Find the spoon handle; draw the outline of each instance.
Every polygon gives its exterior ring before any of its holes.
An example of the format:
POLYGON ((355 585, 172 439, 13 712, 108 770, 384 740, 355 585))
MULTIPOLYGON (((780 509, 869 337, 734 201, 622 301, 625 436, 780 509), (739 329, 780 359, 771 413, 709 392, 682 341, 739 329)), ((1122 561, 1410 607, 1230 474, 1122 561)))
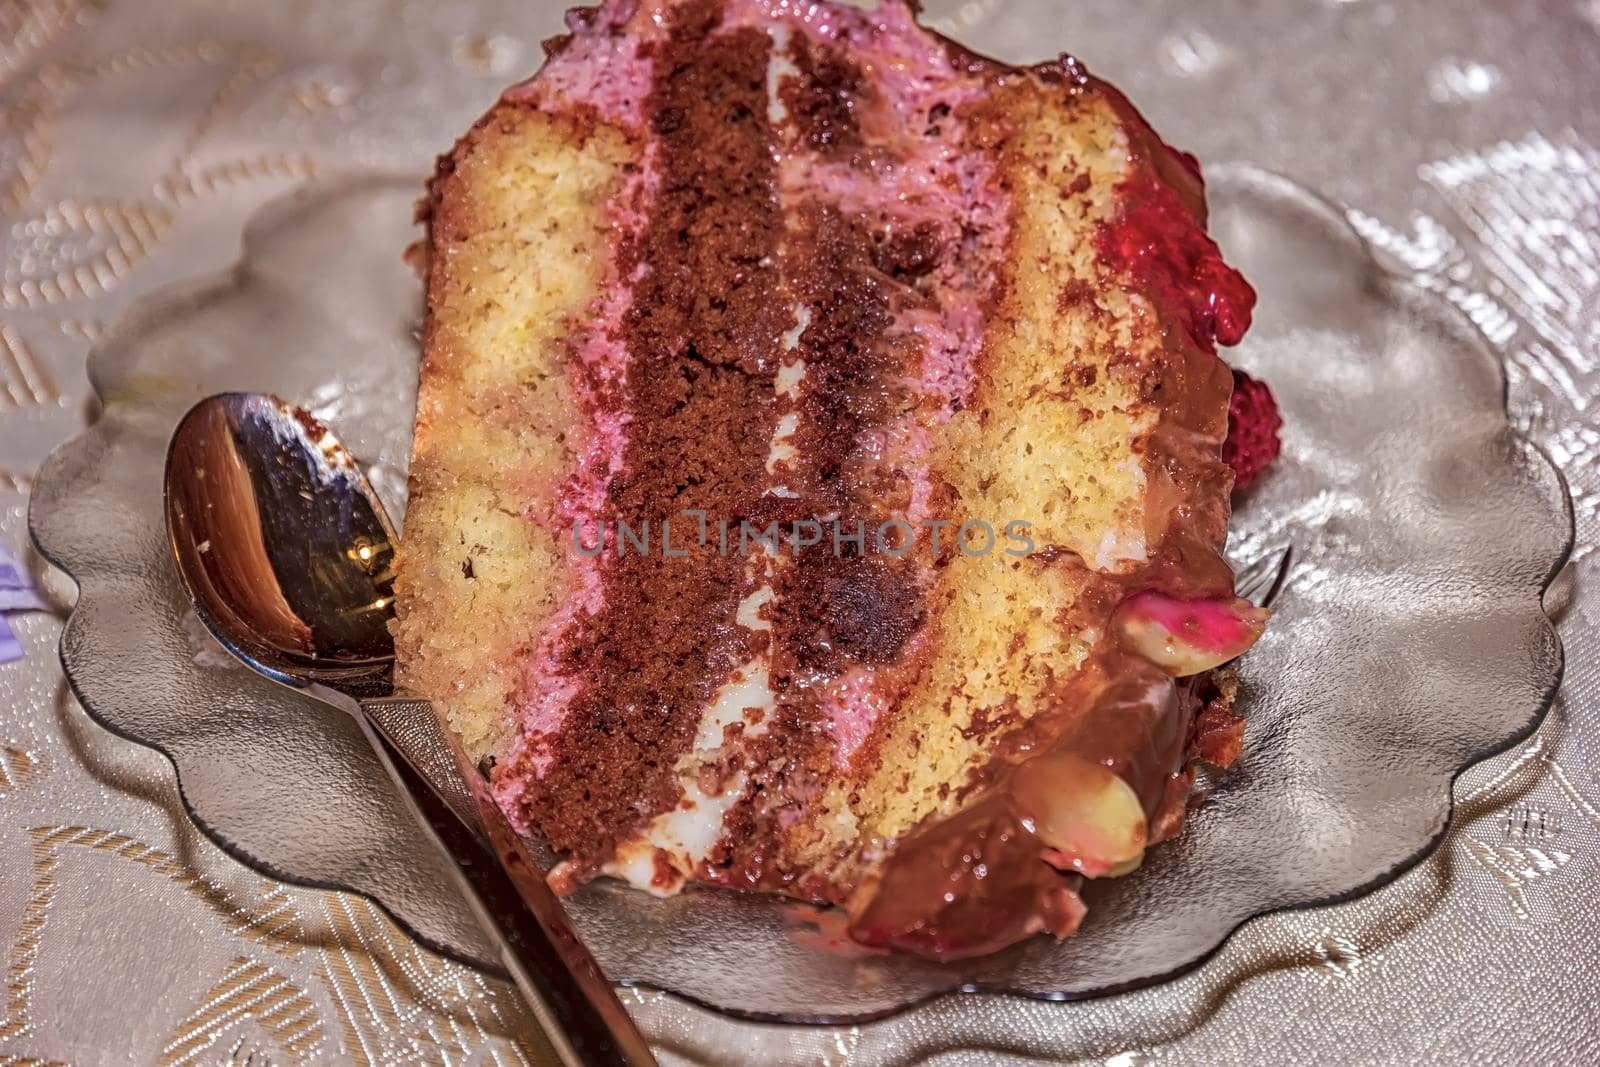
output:
MULTIPOLYGON (((557 1058, 573 1067, 602 1064, 653 1067, 657 1063, 607 978, 578 936, 520 837, 508 825, 481 776, 470 765, 460 767, 493 852, 460 819, 366 714, 356 716, 382 763, 408 800, 423 831, 454 860, 459 885, 481 926, 499 939, 504 963, 541 1024, 557 1058)), ((458 767, 465 757, 457 748, 458 767)))

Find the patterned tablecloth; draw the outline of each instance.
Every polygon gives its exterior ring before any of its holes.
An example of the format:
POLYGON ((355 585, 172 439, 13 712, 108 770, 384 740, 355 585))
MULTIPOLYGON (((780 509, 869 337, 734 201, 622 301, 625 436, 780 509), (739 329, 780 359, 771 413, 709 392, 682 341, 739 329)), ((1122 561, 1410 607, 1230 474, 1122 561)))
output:
MULTIPOLYGON (((1153 990, 1077 1005, 957 996, 878 1025, 804 1029, 734 1023, 657 994, 629 999, 668 1062, 1106 1061, 1595 1062, 1600 1026, 1600 600, 1591 595, 1600 526, 1600 1, 1282 0, 1269 13, 1244 0, 1126 4, 1113 0, 927 0, 928 16, 981 50, 1019 61, 1069 48, 1129 92, 1167 137, 1210 160, 1243 159, 1282 172, 1346 205, 1352 222, 1388 259, 1466 311, 1507 361, 1513 419, 1548 451, 1573 484, 1579 550, 1549 595, 1569 653, 1563 696, 1536 737, 1457 782, 1458 816, 1443 847, 1419 868, 1361 901, 1254 921, 1198 972, 1153 990)), ((416 174, 512 80, 537 65, 537 40, 559 29, 559 5, 541 0, 162 0, 0 0, 0 540, 40 582, 53 610, 8 616, 25 658, 0 667, 0 1062, 516 1062, 537 1058, 524 1010, 511 992, 415 948, 361 900, 269 882, 221 853, 182 814, 170 766, 158 755, 92 724, 68 693, 54 655, 71 583, 47 570, 25 541, 30 476, 48 452, 94 416, 83 360, 95 337, 138 296, 230 265, 244 220, 265 201, 320 173, 372 168, 416 174)))

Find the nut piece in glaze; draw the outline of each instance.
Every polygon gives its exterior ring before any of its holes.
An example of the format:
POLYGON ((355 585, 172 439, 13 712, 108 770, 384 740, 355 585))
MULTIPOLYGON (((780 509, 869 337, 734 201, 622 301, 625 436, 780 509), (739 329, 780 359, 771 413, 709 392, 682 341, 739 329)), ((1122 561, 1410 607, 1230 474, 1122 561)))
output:
POLYGON ((1129 872, 1140 864, 1148 838, 1148 820, 1136 792, 1108 767, 1069 752, 1053 752, 1027 761, 1016 770, 1011 786, 1012 798, 1026 825, 1049 850, 1044 858, 1058 868, 1090 877, 1115 876, 1129 872))
POLYGON ((1209 671, 1243 654, 1259 640, 1270 613, 1241 598, 1183 600, 1148 590, 1128 598, 1118 607, 1112 622, 1125 648, 1161 667, 1177 678, 1209 671))

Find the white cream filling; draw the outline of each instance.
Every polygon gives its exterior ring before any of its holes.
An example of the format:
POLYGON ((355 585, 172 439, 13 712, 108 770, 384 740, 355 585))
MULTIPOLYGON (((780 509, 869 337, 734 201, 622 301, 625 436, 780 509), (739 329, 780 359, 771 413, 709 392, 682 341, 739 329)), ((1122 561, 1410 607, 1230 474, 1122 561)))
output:
POLYGON ((789 113, 779 91, 782 79, 786 77, 801 74, 800 70, 789 57, 790 29, 786 26, 778 24, 767 27, 767 31, 772 40, 772 44, 767 71, 767 114, 770 122, 776 126, 787 120, 789 113))
MULTIPOLYGON (((802 304, 794 307, 795 325, 780 336, 784 352, 791 352, 797 348, 801 337, 812 321, 812 312, 810 306, 802 304)), ((784 396, 793 391, 804 371, 804 361, 795 361, 779 369, 776 386, 779 396, 784 396), (786 370, 790 367, 799 367, 792 378, 786 378, 786 370)))
MULTIPOLYGON (((1117 572, 1125 562, 1142 563, 1147 560, 1147 543, 1142 523, 1130 523, 1126 525, 1112 524, 1105 530, 1092 561, 1094 568, 1101 572, 1117 572)), ((1124 461, 1124 467, 1134 487, 1131 499, 1142 500, 1145 495, 1145 473, 1138 456, 1129 454, 1124 461)))
MULTIPOLYGON (((767 474, 774 474, 779 463, 788 462, 798 458, 798 453, 790 440, 798 428, 799 413, 789 412, 781 416, 776 426, 770 445, 766 465, 767 474)), ((790 359, 781 363, 775 377, 774 387, 775 395, 780 399, 796 396, 807 369, 803 359, 790 359)), ((787 354, 797 349, 801 337, 812 321, 812 311, 808 305, 800 304, 793 309, 795 325, 781 335, 782 351, 787 354)), ((767 490, 771 495, 791 499, 799 495, 783 485, 777 485, 767 490)))
POLYGON ((770 585, 764 584, 741 600, 736 612, 736 623, 754 631, 770 630, 771 626, 770 622, 759 615, 760 608, 774 599, 775 594, 770 585))
MULTIPOLYGON (((757 657, 738 668, 718 692, 701 717, 694 749, 680 760, 677 767, 684 794, 677 808, 654 818, 636 838, 619 847, 613 858, 604 866, 604 872, 657 895, 670 895, 678 891, 695 867, 709 855, 721 835, 724 817, 744 793, 747 777, 740 771, 729 777, 721 794, 710 794, 700 787, 698 769, 721 749, 725 728, 745 718, 751 708, 763 713, 761 720, 746 725, 746 732, 754 737, 765 729, 765 716, 776 710, 776 698, 771 688, 765 657, 757 657), (659 872, 665 884, 658 884, 657 851, 665 852, 672 870, 659 872)), ((771 586, 764 585, 746 601, 764 591, 771 598, 771 586)))
POLYGON ((766 471, 770 474, 774 473, 779 463, 792 461, 798 457, 798 453, 790 439, 798 427, 798 414, 791 412, 780 417, 774 432, 766 462, 766 471))

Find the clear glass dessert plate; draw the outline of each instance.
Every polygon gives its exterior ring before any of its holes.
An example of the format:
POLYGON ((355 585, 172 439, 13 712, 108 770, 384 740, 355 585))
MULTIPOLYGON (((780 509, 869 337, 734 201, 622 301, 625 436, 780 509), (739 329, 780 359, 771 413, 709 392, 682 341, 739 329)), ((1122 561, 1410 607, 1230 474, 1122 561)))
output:
MULTIPOLYGON (((983 989, 1065 1000, 1146 985, 1198 965, 1253 915, 1351 897, 1394 878, 1432 850, 1450 818, 1451 782, 1461 770, 1527 736, 1548 706, 1561 676, 1562 650, 1540 598, 1571 547, 1571 508, 1559 474, 1507 425, 1501 369, 1471 326, 1435 298, 1384 272, 1334 208, 1281 179, 1242 167, 1211 173, 1212 232, 1261 293, 1256 328, 1229 360, 1272 383, 1286 420, 1284 456, 1238 507, 1230 553, 1242 563, 1292 554, 1269 634, 1241 663, 1247 746, 1234 770, 1209 782, 1181 837, 1152 851, 1138 873, 1088 887, 1089 919, 1070 941, 1037 939, 990 958, 950 966, 843 950, 801 910, 776 899, 697 890, 664 901, 606 882, 572 897, 573 916, 608 972, 619 981, 661 989, 731 1013, 803 1021, 879 1017, 945 991, 983 989)), ((63 640, 62 661, 75 693, 100 723, 169 755, 193 819, 227 851, 277 878, 364 894, 425 944, 467 961, 492 957, 434 858, 419 849, 385 778, 346 719, 230 664, 192 618, 168 557, 161 511, 161 472, 167 440, 180 415, 200 396, 224 390, 264 390, 304 404, 341 434, 397 517, 402 513, 416 368, 420 288, 401 253, 418 235, 409 221, 419 179, 357 175, 312 188, 265 211, 248 231, 243 261, 229 277, 148 301, 98 344, 89 369, 104 415, 41 470, 32 499, 32 528, 43 553, 77 579, 81 594, 63 640)))

